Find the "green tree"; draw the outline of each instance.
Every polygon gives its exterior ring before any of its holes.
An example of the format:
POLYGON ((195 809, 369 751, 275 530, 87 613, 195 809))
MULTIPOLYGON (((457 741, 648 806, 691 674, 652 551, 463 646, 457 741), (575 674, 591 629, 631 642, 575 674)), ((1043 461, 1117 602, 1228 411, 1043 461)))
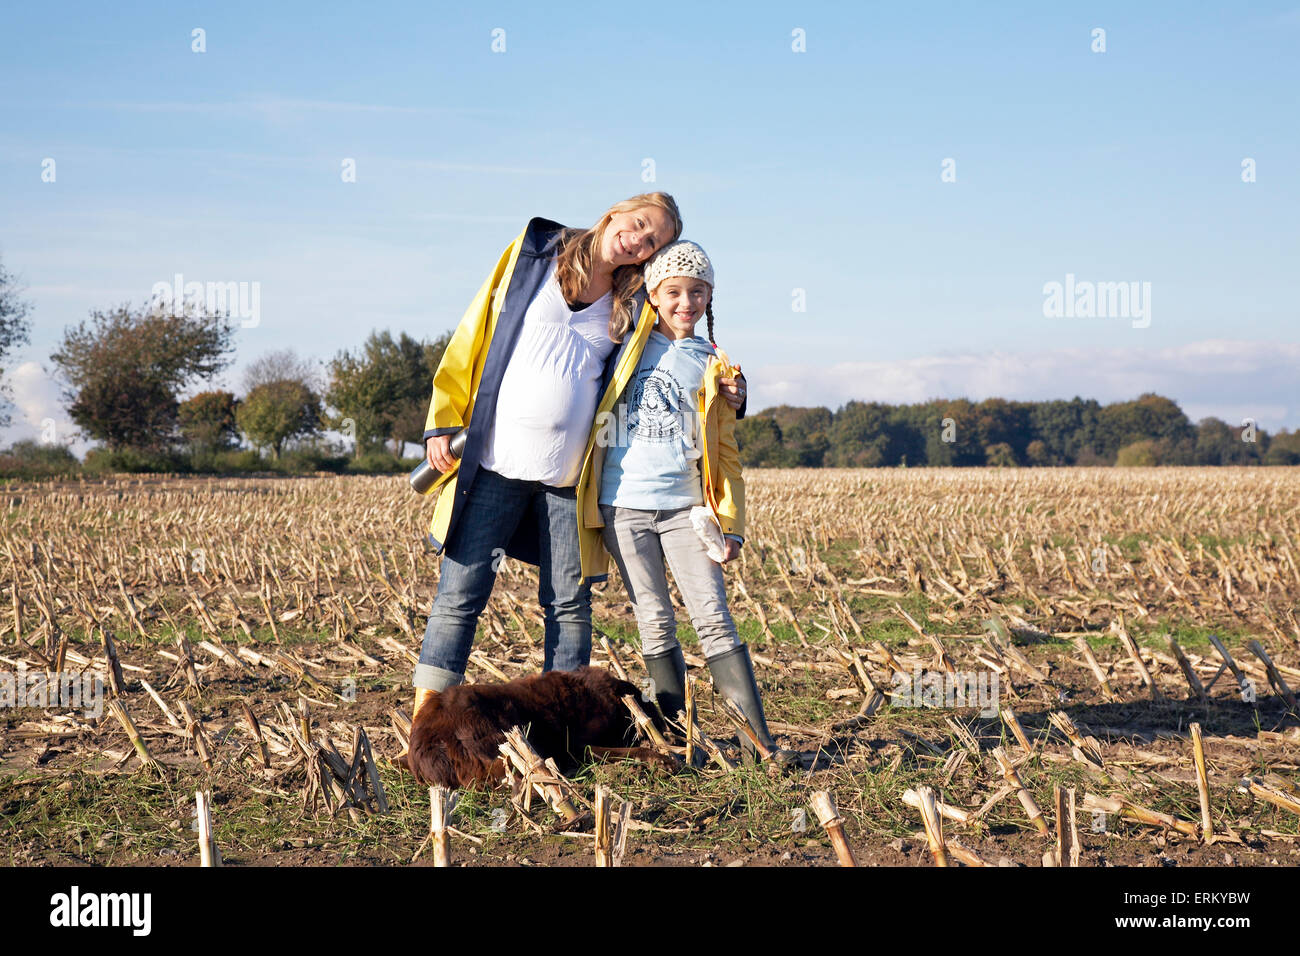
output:
POLYGON ((393 427, 393 437, 400 451, 401 444, 408 442, 423 446, 425 429, 431 398, 433 377, 451 338, 451 332, 447 332, 433 340, 423 343, 424 363, 423 378, 412 383, 411 398, 394 414, 393 427))
POLYGON ((319 398, 308 385, 300 381, 284 379, 266 382, 253 387, 236 409, 236 420, 240 430, 257 448, 268 447, 272 449, 273 457, 278 460, 287 440, 316 435, 320 431, 322 411, 319 398))
POLYGON ((407 440, 422 445, 424 427, 431 395, 433 374, 450 338, 449 333, 431 342, 419 342, 403 332, 396 340, 389 331, 373 331, 357 354, 344 350, 329 365, 329 387, 325 399, 337 412, 330 423, 339 428, 345 420, 351 420, 357 453, 380 442, 392 442, 396 454, 407 440))
POLYGON ((1102 409, 1098 422, 1099 451, 1108 456, 1113 455, 1121 448, 1144 439, 1168 439, 1172 444, 1194 437, 1194 430, 1186 416, 1174 401, 1153 393, 1145 393, 1135 400, 1110 404, 1102 409))
POLYGON ((128 303, 108 312, 92 311, 89 322, 66 328, 60 347, 50 356, 66 383, 64 394, 72 420, 91 438, 105 442, 111 449, 165 450, 175 441, 179 393, 195 380, 209 379, 229 364, 234 330, 229 317, 209 315, 188 308, 184 314, 167 315, 154 310, 132 310, 128 303))
POLYGON ((934 400, 926 404, 924 419, 926 432, 926 461, 928 465, 948 466, 969 466, 985 464, 986 459, 979 435, 979 427, 974 405, 965 398, 953 400, 934 400))
POLYGON ((835 416, 829 430, 830 449, 826 457, 827 463, 838 467, 876 467, 897 465, 902 453, 894 447, 894 430, 890 418, 893 408, 885 403, 849 401, 835 416))
POLYGON ((1015 453, 1010 444, 1005 441, 985 447, 986 464, 992 467, 1017 467, 1018 463, 1015 453))
POLYGON ((975 405, 976 428, 979 442, 985 450, 986 458, 990 447, 1001 444, 1007 445, 1014 459, 1024 459, 1028 444, 1033 439, 1029 419, 1031 403, 1011 402, 994 396, 975 405))
POLYGON ((784 460, 791 466, 808 467, 820 467, 831 444, 828 434, 834 417, 831 411, 824 407, 798 407, 783 405, 764 410, 761 415, 769 417, 778 425, 784 460))
POLYGON ((1193 463, 1209 465, 1242 465, 1259 464, 1264 457, 1269 443, 1269 435, 1262 429, 1255 429, 1255 441, 1246 441, 1243 436, 1244 428, 1231 426, 1216 417, 1207 417, 1197 423, 1193 463))
POLYGON ((236 418, 238 399, 229 391, 216 390, 202 392, 181 403, 178 410, 178 418, 181 434, 197 452, 211 452, 233 446, 238 438, 236 418))
POLYGON ((1118 450, 1115 465, 1119 467, 1146 467, 1153 466, 1159 463, 1156 454, 1156 441, 1149 439, 1143 439, 1136 442, 1129 444, 1118 450))
POLYGON ((742 465, 746 467, 785 467, 789 465, 782 443, 781 431, 778 423, 765 412, 747 416, 736 424, 736 438, 742 465))
POLYGON ((1056 400, 1033 403, 1028 414, 1029 429, 1034 439, 1043 442, 1045 460, 1036 463, 1056 465, 1074 464, 1085 458, 1091 461, 1097 459, 1097 424, 1101 409, 1100 404, 1094 400, 1084 400, 1077 396, 1070 400, 1056 400))
POLYGON ((30 323, 27 317, 31 304, 21 299, 15 277, 0 264, 0 426, 7 426, 10 422, 9 406, 10 386, 4 379, 4 363, 13 349, 29 342, 30 323))
POLYGON ((1267 451, 1264 457, 1264 463, 1268 465, 1293 465, 1300 464, 1300 428, 1293 433, 1283 429, 1269 441, 1267 451))

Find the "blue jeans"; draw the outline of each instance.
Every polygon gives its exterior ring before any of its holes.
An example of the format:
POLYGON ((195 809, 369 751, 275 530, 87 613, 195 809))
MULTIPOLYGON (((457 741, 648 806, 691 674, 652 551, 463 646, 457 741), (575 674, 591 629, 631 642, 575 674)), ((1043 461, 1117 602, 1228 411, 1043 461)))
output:
POLYGON ((583 582, 579 552, 575 488, 555 488, 538 482, 509 479, 487 469, 480 469, 444 550, 437 593, 428 621, 414 678, 414 686, 438 691, 462 681, 472 647, 478 618, 489 599, 507 545, 524 518, 531 518, 540 530, 540 565, 538 599, 544 611, 544 670, 574 670, 589 663, 591 650, 591 585, 583 582))

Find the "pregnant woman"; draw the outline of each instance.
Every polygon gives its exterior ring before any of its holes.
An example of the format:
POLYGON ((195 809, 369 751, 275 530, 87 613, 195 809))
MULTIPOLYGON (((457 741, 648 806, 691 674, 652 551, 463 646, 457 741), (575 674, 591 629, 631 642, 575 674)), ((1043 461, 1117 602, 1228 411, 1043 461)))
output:
MULTIPOLYGON (((576 484, 594 441, 594 416, 603 396, 619 395, 634 370, 654 313, 645 303, 641 264, 682 232, 682 222, 674 199, 666 193, 645 193, 615 204, 589 230, 570 229, 545 219, 533 219, 499 259, 455 331, 436 373, 425 435, 427 460, 441 472, 429 539, 443 554, 438 588, 414 676, 417 712, 431 693, 462 682, 480 613, 487 603, 501 562, 507 555, 540 566, 538 598, 544 612, 544 669, 572 670, 589 663, 591 644, 590 586, 604 568, 585 571, 578 538, 576 484), (450 454, 451 437, 466 428, 466 438, 460 459, 450 454)), ((723 396, 736 409, 744 405, 744 380, 725 380, 723 396)))

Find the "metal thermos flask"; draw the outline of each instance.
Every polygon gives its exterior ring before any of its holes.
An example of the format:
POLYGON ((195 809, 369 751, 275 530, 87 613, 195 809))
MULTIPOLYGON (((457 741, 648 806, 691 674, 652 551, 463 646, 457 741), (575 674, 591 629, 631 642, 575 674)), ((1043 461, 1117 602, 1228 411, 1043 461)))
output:
MULTIPOLYGON (((426 456, 410 474, 408 479, 411 486, 416 492, 423 495, 427 493, 443 474, 429 464, 426 456)), ((466 442, 468 428, 463 428, 452 437, 449 448, 450 454, 457 459, 461 457, 466 442)))

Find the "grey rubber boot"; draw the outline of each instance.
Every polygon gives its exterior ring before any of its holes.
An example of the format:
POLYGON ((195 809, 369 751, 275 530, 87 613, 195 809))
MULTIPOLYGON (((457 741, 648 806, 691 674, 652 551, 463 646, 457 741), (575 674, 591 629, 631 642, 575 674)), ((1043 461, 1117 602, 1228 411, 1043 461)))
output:
MULTIPOLYGON (((686 665, 682 651, 679 645, 670 651, 655 655, 641 657, 653 684, 652 688, 661 712, 676 725, 678 713, 685 710, 685 691, 686 665)), ((693 766, 698 769, 707 765, 708 757, 698 745, 693 752, 693 766)))
MULTIPOLYGON (((741 709, 759 740, 772 754, 772 761, 783 767, 800 766, 797 754, 779 747, 768 730, 748 648, 744 643, 707 660, 717 688, 741 709)), ((742 732, 739 737, 742 748, 748 753, 757 757, 753 742, 742 732)))
POLYGON ((686 666, 682 649, 678 646, 669 651, 642 657, 643 663, 652 682, 652 691, 662 713, 671 721, 676 721, 678 712, 685 709, 685 688, 686 666))

